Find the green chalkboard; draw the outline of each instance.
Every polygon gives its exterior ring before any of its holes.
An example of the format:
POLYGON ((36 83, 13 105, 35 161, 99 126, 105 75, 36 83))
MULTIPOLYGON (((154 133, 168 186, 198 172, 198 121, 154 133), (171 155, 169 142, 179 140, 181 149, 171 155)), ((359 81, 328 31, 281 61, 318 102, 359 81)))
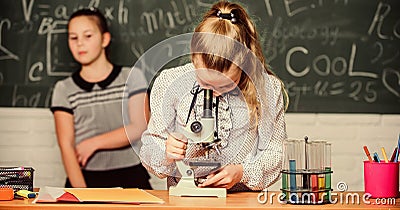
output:
MULTIPOLYGON (((266 59, 274 71, 284 82, 290 97, 289 112, 324 113, 365 113, 400 114, 400 0, 304 0, 300 1, 286 0, 258 0, 246 1, 242 0, 241 3, 248 11, 257 25, 266 59)), ((54 83, 70 74, 78 68, 68 49, 66 27, 68 17, 78 8, 94 6, 100 8, 105 14, 110 24, 113 37, 111 48, 111 58, 113 62, 121 65, 132 66, 140 56, 157 43, 174 36, 192 31, 201 16, 215 1, 204 0, 45 0, 0 0, 0 107, 48 107, 54 83)), ((154 74, 150 69, 146 69, 149 81, 154 74)))

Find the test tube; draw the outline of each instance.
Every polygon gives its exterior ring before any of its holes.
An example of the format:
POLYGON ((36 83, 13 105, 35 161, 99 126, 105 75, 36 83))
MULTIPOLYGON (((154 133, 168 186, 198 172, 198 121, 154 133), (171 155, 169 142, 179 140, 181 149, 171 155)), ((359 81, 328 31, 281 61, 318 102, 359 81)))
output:
POLYGON ((325 199, 326 201, 330 201, 331 195, 331 143, 326 143, 325 146, 325 168, 324 168, 326 173, 325 176, 325 188, 327 191, 327 195, 325 199))
POLYGON ((307 149, 307 162, 309 169, 307 170, 311 173, 310 177, 311 181, 309 188, 310 186, 312 194, 311 192, 312 201, 315 203, 317 200, 318 182, 318 177, 316 173, 315 174, 316 166, 316 157, 317 155, 316 146, 314 143, 310 142, 306 145, 307 149))
POLYGON ((310 187, 310 177, 308 171, 309 168, 308 163, 308 139, 307 135, 304 139, 304 170, 305 168, 303 175, 303 189, 304 189, 308 190, 310 187))
POLYGON ((296 154, 297 158, 296 157, 297 162, 296 167, 297 165, 297 169, 304 169, 305 165, 304 156, 304 140, 298 139, 300 140, 296 140, 296 146, 297 146, 296 150, 296 154))
POLYGON ((325 157, 325 146, 327 142, 325 141, 319 140, 317 141, 313 141, 312 143, 316 145, 316 156, 317 154, 316 161, 316 169, 321 170, 325 169, 324 168, 325 162, 324 163, 325 157))
POLYGON ((327 142, 325 145, 324 163, 324 169, 329 169, 330 172, 331 168, 331 146, 332 144, 327 142))
MULTIPOLYGON (((289 171, 289 155, 288 155, 290 151, 289 146, 289 142, 285 140, 284 143, 284 160, 283 165, 282 182, 282 188, 283 192, 287 192, 288 188, 288 176, 287 172, 289 171)), ((289 193, 286 193, 286 200, 289 196, 289 193)))
MULTIPOLYGON (((298 140, 295 140, 295 144, 296 166, 296 171, 298 172, 304 169, 304 140, 300 140, 302 139, 298 140)), ((302 184, 303 182, 302 178, 302 174, 298 173, 296 173, 296 183, 297 183, 296 187, 297 189, 301 189, 303 188, 302 184)))
MULTIPOLYGON (((317 161, 318 179, 318 188, 319 192, 324 191, 325 187, 325 177, 323 171, 324 173, 325 159, 325 149, 326 141, 317 141, 313 142, 317 145, 317 161)), ((320 200, 318 201, 323 201, 321 200, 325 198, 320 197, 324 194, 323 193, 319 193, 318 199, 320 200)))
POLYGON ((295 191, 296 189, 296 174, 295 176, 296 168, 296 142, 293 140, 289 140, 288 142, 289 150, 289 154, 288 152, 289 158, 289 168, 290 176, 289 174, 290 182, 290 189, 291 191, 295 191))
POLYGON ((289 190, 287 194, 287 200, 289 200, 291 202, 296 202, 297 198, 292 196, 296 194, 296 147, 296 141, 291 139, 286 141, 287 149, 287 154, 286 152, 288 163, 288 175, 289 181, 288 186, 289 184, 289 190))
POLYGON ((290 189, 293 193, 296 189, 296 173, 295 175, 296 169, 296 160, 294 159, 290 159, 289 162, 290 179, 290 189))

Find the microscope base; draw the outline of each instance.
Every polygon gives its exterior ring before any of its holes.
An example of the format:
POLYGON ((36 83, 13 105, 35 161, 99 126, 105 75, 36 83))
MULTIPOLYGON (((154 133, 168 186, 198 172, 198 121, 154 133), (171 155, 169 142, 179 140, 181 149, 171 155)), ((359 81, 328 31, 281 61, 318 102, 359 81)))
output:
POLYGON ((172 196, 184 196, 195 197, 193 196, 200 197, 214 197, 225 198, 226 196, 226 189, 224 188, 205 188, 193 187, 171 186, 169 189, 169 195, 172 196))

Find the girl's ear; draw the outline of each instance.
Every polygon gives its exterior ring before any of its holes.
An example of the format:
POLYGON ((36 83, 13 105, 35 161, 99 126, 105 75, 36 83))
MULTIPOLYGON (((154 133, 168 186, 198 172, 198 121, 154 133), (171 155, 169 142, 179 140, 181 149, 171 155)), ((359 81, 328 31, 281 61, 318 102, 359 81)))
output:
POLYGON ((192 54, 191 59, 193 64, 196 68, 200 68, 199 67, 201 60, 198 59, 201 59, 199 54, 192 54))
POLYGON ((103 36, 102 47, 105 48, 110 44, 111 38, 111 34, 109 32, 105 32, 104 34, 103 32, 103 36))

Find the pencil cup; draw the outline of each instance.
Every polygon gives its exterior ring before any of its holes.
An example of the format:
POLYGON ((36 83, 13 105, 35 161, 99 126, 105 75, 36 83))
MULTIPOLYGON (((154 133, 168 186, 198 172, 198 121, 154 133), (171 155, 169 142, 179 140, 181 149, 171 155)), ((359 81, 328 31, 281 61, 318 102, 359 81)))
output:
POLYGON ((364 161, 364 181, 365 193, 369 193, 374 198, 395 198, 399 196, 399 162, 388 162, 390 163, 380 162, 381 163, 376 162, 364 161))

